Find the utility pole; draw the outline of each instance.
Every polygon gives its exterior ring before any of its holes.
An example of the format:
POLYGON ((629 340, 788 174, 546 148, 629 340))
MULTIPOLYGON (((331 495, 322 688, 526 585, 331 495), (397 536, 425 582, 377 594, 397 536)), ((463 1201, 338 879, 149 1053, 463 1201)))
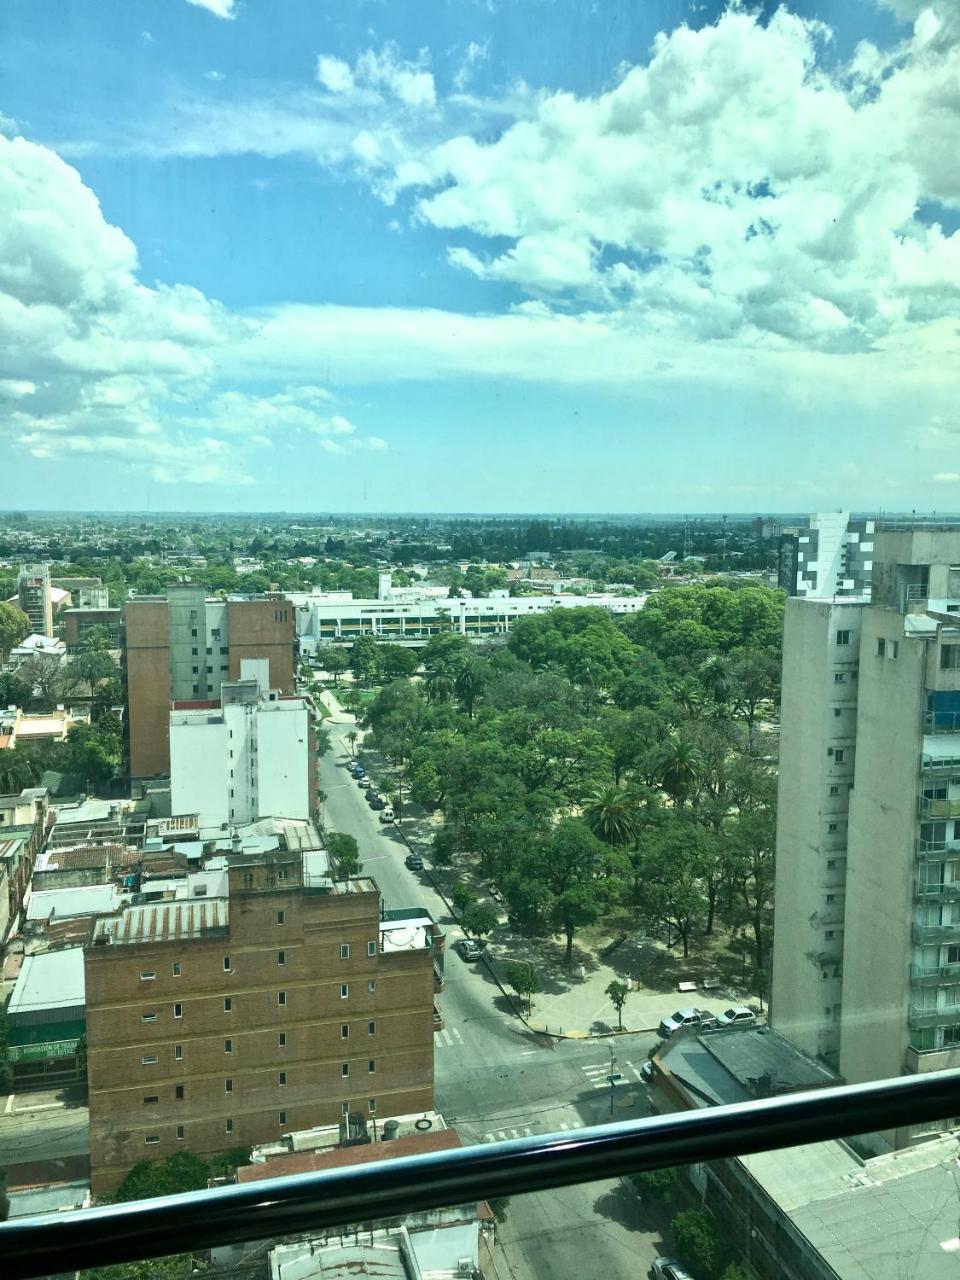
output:
POLYGON ((611 1044, 609 1047, 610 1057, 610 1070, 607 1078, 610 1085, 610 1091, 609 1114, 612 1119, 614 1112, 615 1090, 616 1082, 622 1079, 622 1074, 615 1071, 617 1059, 614 1053, 614 1049, 611 1044))

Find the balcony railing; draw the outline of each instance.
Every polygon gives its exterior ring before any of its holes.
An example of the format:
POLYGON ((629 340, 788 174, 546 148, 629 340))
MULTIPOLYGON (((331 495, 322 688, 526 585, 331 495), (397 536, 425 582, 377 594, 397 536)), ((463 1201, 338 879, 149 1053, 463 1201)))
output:
POLYGON ((960 899, 960 882, 946 883, 932 883, 918 882, 916 889, 916 896, 926 901, 936 900, 949 901, 960 899))
MULTIPOLYGON (((920 806, 920 814, 925 819, 946 819, 960 816, 960 799, 928 799, 921 797, 920 806)), ((936 762, 928 767, 938 767, 936 762)))
POLYGON ((920 1008, 916 1006, 910 1006, 908 1013, 909 1026, 914 1029, 942 1026, 952 1026, 960 1024, 960 1006, 932 1010, 920 1008))
POLYGON ((928 966, 912 965, 910 973, 911 981, 916 984, 928 985, 951 981, 960 982, 960 963, 940 966, 928 966))
POLYGON ((19 1280, 168 1254, 172 1248, 182 1252, 406 1216, 426 1210, 608 1178, 628 1173, 707 1161, 951 1118, 960 1112, 960 1071, 945 1071, 836 1088, 467 1148, 149 1200, 15 1220, 0 1225, 0 1255, 4 1280, 19 1280))
POLYGON ((960 922, 950 924, 930 925, 917 923, 913 925, 912 935, 914 943, 918 945, 960 941, 960 922))

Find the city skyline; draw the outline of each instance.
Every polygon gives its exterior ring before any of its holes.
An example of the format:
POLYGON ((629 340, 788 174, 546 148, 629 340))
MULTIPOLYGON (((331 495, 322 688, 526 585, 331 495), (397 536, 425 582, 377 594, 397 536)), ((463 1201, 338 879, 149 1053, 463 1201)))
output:
POLYGON ((412 3, 315 6, 292 0, 279 12, 257 0, 141 0, 88 5, 11 3, 0 20, 4 93, 0 108, 0 465, 13 506, 34 510, 264 511, 601 512, 948 509, 960 503, 955 407, 960 238, 951 158, 960 120, 948 90, 960 70, 960 26, 952 0, 873 0, 783 8, 660 0, 639 14, 631 4, 412 3))

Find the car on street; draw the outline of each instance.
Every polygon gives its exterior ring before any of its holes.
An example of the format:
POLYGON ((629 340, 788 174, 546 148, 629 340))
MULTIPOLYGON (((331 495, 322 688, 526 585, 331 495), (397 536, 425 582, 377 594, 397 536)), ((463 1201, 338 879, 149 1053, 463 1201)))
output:
POLYGON ((715 1017, 707 1011, 694 1008, 683 1008, 677 1010, 671 1015, 661 1020, 658 1030, 660 1036, 666 1038, 682 1027, 695 1027, 706 1028, 715 1024, 715 1017))
POLYGON ((692 1280, 690 1273, 676 1260, 665 1257, 660 1257, 655 1260, 651 1268, 650 1274, 654 1280, 692 1280))
POLYGON ((359 765, 358 760, 352 759, 348 761, 347 766, 346 766, 349 772, 353 772, 359 765))
POLYGON ((383 810, 386 806, 386 802, 375 792, 367 792, 367 801, 371 808, 376 811, 383 810))
POLYGON ((422 858, 419 854, 411 852, 405 858, 405 865, 409 870, 416 871, 423 871, 423 862, 422 858))
POLYGON ((480 948, 474 940, 468 938, 464 938, 456 941, 455 948, 463 960, 472 962, 477 961, 481 958, 482 953, 480 948))
POLYGON ((360 788, 364 790, 371 788, 372 784, 370 779, 365 777, 359 777, 357 780, 360 788))
POLYGON ((394 813, 391 807, 388 806, 383 808, 379 815, 379 820, 381 824, 388 824, 394 822, 394 813))
POLYGON ((350 771, 352 775, 355 779, 359 780, 365 777, 365 769, 358 764, 352 769, 350 771))
POLYGON ((717 1025, 721 1027, 746 1026, 755 1024, 757 1020, 756 1015, 753 1010, 745 1006, 732 1006, 716 1016, 717 1025))

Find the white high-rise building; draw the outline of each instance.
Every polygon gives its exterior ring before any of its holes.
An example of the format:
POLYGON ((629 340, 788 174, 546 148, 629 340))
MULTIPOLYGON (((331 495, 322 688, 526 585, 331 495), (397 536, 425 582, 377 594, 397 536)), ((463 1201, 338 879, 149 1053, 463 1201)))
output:
POLYGON ((873 537, 871 599, 788 599, 785 620, 774 945, 771 1004, 772 1025, 804 1049, 823 1058, 851 1082, 960 1065, 960 527, 878 524, 873 537))
POLYGON ((265 659, 242 659, 240 665, 241 679, 222 683, 220 703, 201 708, 173 709, 170 714, 171 803, 173 815, 199 814, 200 827, 248 823, 267 816, 306 819, 316 814, 316 754, 313 731, 314 710, 306 698, 285 696, 269 686, 269 662, 265 659))
POLYGON ((780 541, 778 584, 790 596, 826 598, 857 597, 870 594, 875 521, 871 519, 851 519, 849 512, 842 512, 812 514, 806 527, 783 530, 780 541))

